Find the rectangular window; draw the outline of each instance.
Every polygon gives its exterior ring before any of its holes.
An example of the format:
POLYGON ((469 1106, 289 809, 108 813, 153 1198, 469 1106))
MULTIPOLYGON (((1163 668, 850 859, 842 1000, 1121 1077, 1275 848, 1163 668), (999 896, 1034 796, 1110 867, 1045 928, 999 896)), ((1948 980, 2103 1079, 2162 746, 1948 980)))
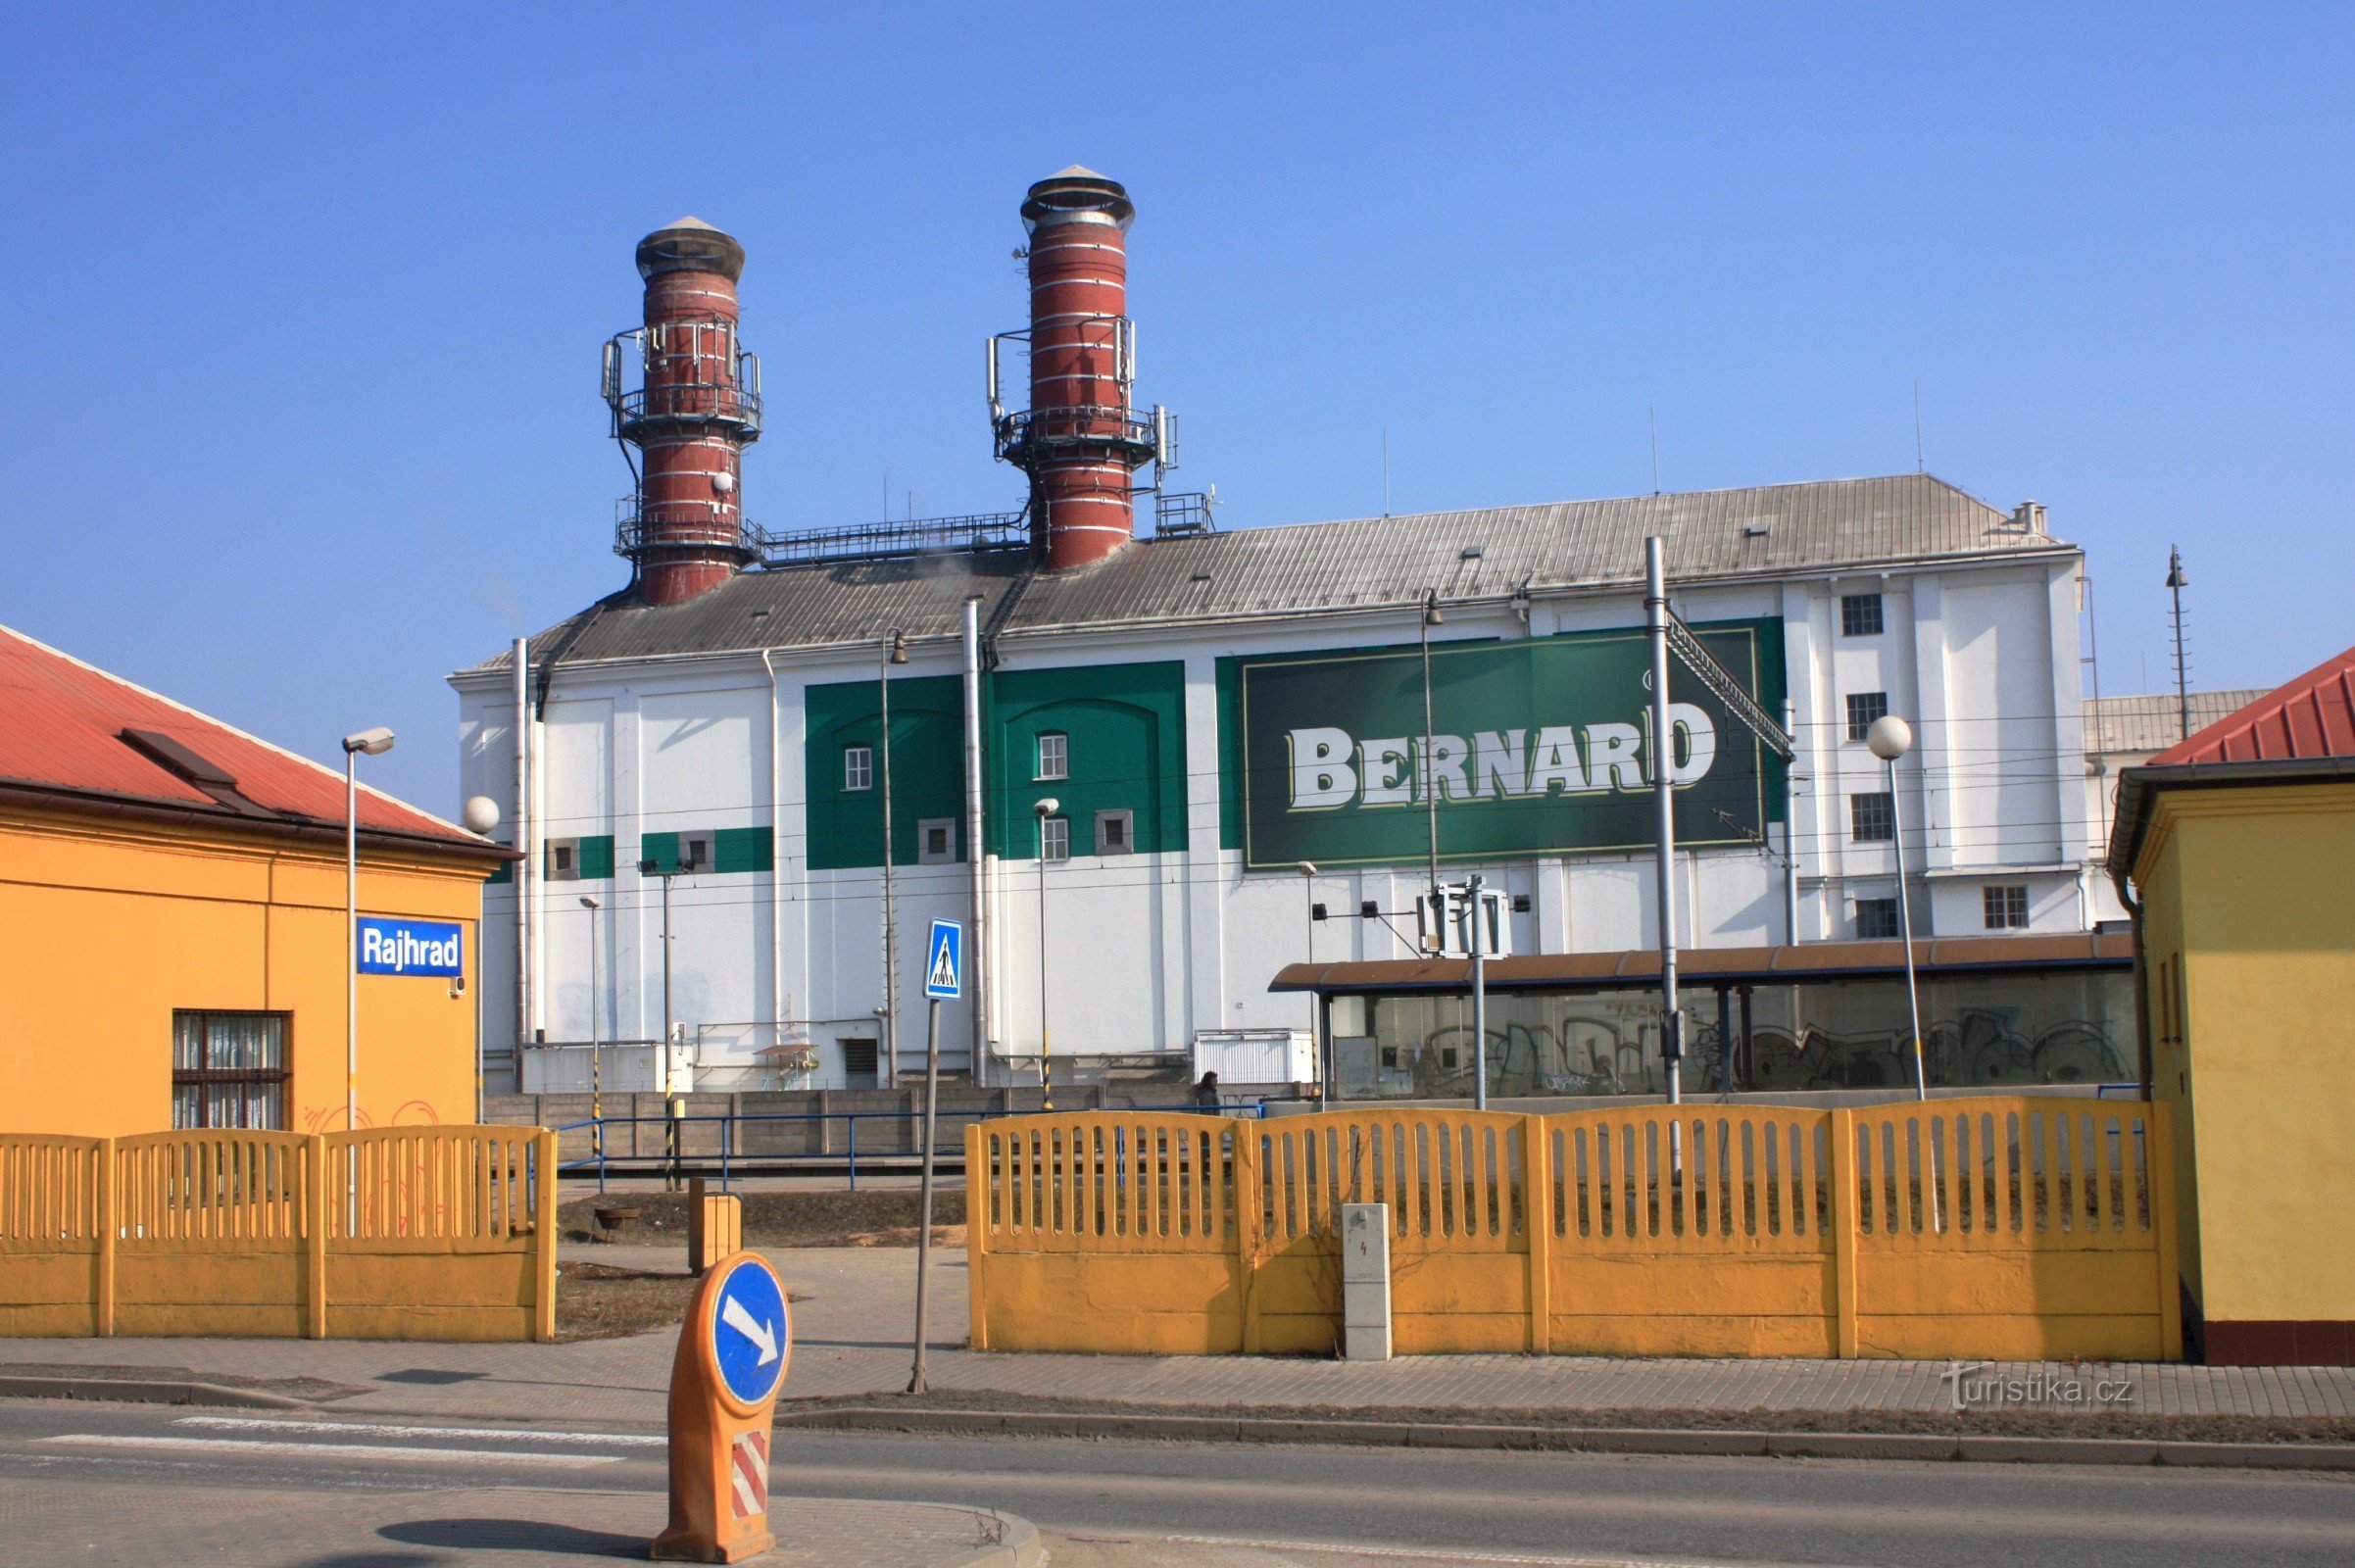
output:
POLYGON ((1883 595, 1875 592, 1843 596, 1841 600, 1841 633, 1847 637, 1880 636, 1884 631, 1883 595))
POLYGON ((582 875, 578 840, 570 838, 549 840, 545 847, 545 874, 550 881, 579 880, 582 875))
POLYGON ((956 822, 952 819, 922 819, 917 823, 918 845, 918 864, 943 864, 956 862, 956 822))
POLYGON ((1042 818, 1041 823, 1041 851, 1043 858, 1050 861, 1062 861, 1070 858, 1069 834, 1069 819, 1058 816, 1042 818))
POLYGON ((872 1039, 847 1039, 842 1042, 846 1088, 872 1088, 878 1086, 878 1043, 872 1039))
POLYGON ((1042 781, 1066 779, 1069 775, 1069 743, 1067 734, 1056 732, 1045 732, 1038 736, 1038 767, 1036 778, 1042 781))
POLYGON ((1894 838, 1894 813, 1893 797, 1888 792, 1851 794, 1851 837, 1854 842, 1891 842, 1894 838))
POLYGON ((220 1127, 284 1129, 286 1125, 285 1088, 287 1081, 285 1044, 288 1016, 280 1013, 174 1011, 172 1111, 174 1128, 220 1127))
POLYGON ((1859 898, 1855 904, 1856 936, 1861 940, 1895 940, 1900 936, 1899 907, 1896 898, 1859 898))
POLYGON ((845 747, 843 753, 843 789, 847 792, 862 792, 873 788, 873 753, 870 747, 860 745, 845 747))
POLYGON ((1852 693, 1846 696, 1847 739, 1852 742, 1864 742, 1873 723, 1889 711, 1887 692, 1852 693))
POLYGON ((2023 885, 1990 885, 1983 888, 1984 927, 1989 930, 2025 929, 2029 924, 2028 888, 2023 885))
POLYGON ((1134 853, 1133 812, 1127 809, 1106 809, 1096 812, 1096 853, 1100 855, 1125 855, 1134 853))

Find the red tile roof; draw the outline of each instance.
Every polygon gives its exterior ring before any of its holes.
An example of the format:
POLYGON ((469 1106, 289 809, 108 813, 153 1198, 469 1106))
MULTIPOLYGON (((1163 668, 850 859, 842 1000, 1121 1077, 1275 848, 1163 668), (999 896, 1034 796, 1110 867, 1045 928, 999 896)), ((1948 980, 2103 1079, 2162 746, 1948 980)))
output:
POLYGON ((2152 767, 2215 763, 2355 757, 2355 648, 2345 652, 2149 759, 2152 767))
MULTIPOLYGON (((259 829, 343 824, 345 783, 339 771, 296 755, 0 626, 0 790, 185 809, 259 829)), ((496 847, 458 826, 364 786, 358 799, 361 827, 495 855, 496 847)))

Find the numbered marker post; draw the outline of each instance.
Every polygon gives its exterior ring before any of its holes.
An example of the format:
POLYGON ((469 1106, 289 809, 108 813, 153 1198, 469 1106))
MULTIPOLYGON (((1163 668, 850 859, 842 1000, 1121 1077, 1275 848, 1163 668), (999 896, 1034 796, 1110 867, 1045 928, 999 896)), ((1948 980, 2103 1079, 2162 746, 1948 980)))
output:
POLYGON ((786 1292, 774 1270, 758 1253, 740 1252, 713 1266, 695 1295, 675 1355, 668 1403, 669 1525, 652 1545, 657 1560, 733 1563, 757 1555, 776 1544, 766 1519, 770 1418, 791 1355, 791 1323, 786 1292))

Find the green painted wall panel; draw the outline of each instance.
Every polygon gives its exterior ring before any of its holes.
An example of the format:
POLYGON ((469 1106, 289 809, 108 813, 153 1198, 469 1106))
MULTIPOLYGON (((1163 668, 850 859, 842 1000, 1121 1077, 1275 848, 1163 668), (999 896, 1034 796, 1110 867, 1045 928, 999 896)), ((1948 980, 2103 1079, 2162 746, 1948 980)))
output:
MULTIPOLYGON (((861 681, 813 685, 806 693, 805 784, 809 840, 806 851, 810 869, 856 868, 881 865, 883 807, 879 683, 861 681), (869 789, 845 790, 844 752, 855 745, 874 750, 869 789)), ((964 851, 962 687, 961 676, 893 678, 890 685, 893 839, 896 864, 916 864, 919 821, 952 818, 960 861, 964 851)))
POLYGON ((1036 859, 1040 848, 1033 803, 1052 796, 1070 824, 1073 855, 1094 855, 1097 811, 1121 808, 1132 812, 1137 853, 1182 853, 1187 847, 1184 664, 1171 661, 996 672, 989 678, 988 813, 993 852, 1009 860, 1036 859), (1038 737, 1051 731, 1069 737, 1069 777, 1053 780, 1037 778, 1038 737))

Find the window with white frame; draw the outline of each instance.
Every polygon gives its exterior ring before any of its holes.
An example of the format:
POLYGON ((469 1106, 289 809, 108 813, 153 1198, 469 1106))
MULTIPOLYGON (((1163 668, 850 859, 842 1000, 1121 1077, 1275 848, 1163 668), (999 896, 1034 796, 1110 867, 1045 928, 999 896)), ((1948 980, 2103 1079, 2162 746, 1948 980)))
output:
POLYGON ((2029 924, 2029 906, 2028 890, 2025 885, 1989 885, 1983 888, 1984 928, 1989 930, 2025 929, 2029 924))
POLYGON ((1067 779, 1069 775, 1069 737, 1063 732, 1043 732, 1037 738, 1037 779, 1041 781, 1067 779))
POLYGON ((843 748, 843 789, 847 792, 869 791, 873 786, 873 749, 861 744, 843 748))
POLYGON ((1899 903, 1894 897, 1859 898, 1855 901, 1855 918, 1856 934, 1859 940, 1892 940, 1900 937, 1899 903))
POLYGON ((1883 596, 1877 592, 1841 596, 1841 634, 1846 637, 1880 636, 1885 630, 1883 596))
POLYGON ((1041 857, 1048 861, 1064 861, 1070 858, 1069 819, 1059 816, 1041 818, 1041 857))
POLYGON ((1889 712, 1888 692, 1849 693, 1845 699, 1847 726, 1847 739, 1853 743, 1866 740, 1872 724, 1889 712))

